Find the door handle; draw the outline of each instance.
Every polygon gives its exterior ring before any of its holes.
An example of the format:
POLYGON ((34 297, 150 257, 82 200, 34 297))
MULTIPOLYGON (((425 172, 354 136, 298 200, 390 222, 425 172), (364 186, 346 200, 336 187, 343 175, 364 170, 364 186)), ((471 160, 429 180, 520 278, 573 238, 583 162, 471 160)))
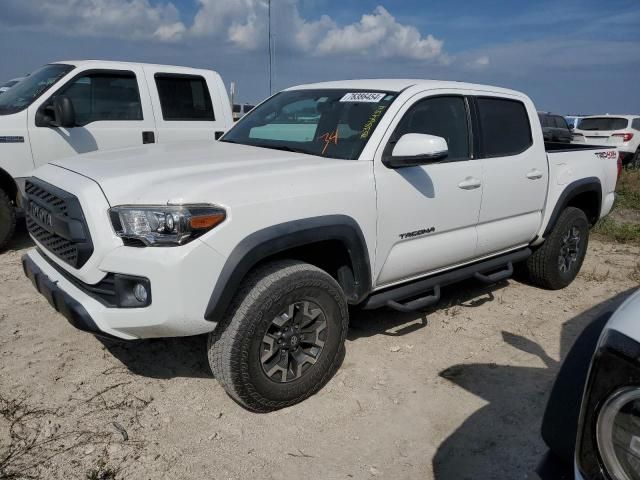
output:
POLYGON ((478 188, 481 186, 481 181, 478 179, 474 177, 468 177, 463 181, 458 184, 459 189, 460 188, 466 190, 470 190, 478 188))
POLYGON ((155 133, 152 131, 143 131, 142 134, 142 138, 143 144, 148 144, 155 143, 155 133))
POLYGON ((526 174, 526 177, 529 179, 534 180, 542 178, 543 174, 542 172, 536 169, 533 169, 526 174))

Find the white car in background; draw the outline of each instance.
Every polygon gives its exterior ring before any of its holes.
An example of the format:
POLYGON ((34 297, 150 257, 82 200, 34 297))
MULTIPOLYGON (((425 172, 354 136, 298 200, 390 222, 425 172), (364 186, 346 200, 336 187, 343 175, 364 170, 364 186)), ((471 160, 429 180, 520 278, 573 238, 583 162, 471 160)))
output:
POLYGON ((606 115, 585 117, 580 120, 578 127, 574 129, 574 142, 583 142, 587 144, 609 146, 615 146, 619 150, 621 159, 624 165, 633 164, 637 166, 640 165, 640 115, 606 115))

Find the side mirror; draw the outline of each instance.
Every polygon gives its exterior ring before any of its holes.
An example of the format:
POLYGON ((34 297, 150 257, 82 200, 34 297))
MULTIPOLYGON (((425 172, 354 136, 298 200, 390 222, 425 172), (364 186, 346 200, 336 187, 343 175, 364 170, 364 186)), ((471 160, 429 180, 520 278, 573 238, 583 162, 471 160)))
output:
POLYGON ((52 125, 59 127, 67 128, 76 127, 75 112, 71 99, 63 95, 59 95, 54 98, 52 107, 53 111, 54 122, 52 122, 52 125))
POLYGON ((445 138, 427 134, 410 133, 402 136, 395 145, 390 156, 383 158, 383 164, 389 168, 394 169, 422 165, 437 162, 447 158, 448 154, 448 146, 445 138))

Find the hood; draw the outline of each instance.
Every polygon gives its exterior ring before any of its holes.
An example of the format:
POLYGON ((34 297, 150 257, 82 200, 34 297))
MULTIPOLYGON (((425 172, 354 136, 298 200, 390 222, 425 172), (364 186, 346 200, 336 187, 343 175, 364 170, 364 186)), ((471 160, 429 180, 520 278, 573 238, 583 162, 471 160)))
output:
POLYGON ((259 184, 262 191, 266 181, 278 179, 280 187, 283 178, 295 173, 335 165, 344 161, 285 151, 221 142, 201 142, 161 144, 91 153, 51 162, 51 164, 74 172, 89 178, 99 184, 111 206, 129 204, 195 203, 218 201, 226 204, 232 197, 247 198, 246 192, 259 184))

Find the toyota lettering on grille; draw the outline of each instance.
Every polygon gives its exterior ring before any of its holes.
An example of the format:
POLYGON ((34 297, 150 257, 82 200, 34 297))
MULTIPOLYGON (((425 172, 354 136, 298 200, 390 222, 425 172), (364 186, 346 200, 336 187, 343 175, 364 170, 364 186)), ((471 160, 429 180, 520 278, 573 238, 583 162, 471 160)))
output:
POLYGON ((31 216, 44 226, 49 227, 53 227, 53 217, 51 213, 46 209, 40 206, 33 202, 30 202, 29 212, 31 216))

